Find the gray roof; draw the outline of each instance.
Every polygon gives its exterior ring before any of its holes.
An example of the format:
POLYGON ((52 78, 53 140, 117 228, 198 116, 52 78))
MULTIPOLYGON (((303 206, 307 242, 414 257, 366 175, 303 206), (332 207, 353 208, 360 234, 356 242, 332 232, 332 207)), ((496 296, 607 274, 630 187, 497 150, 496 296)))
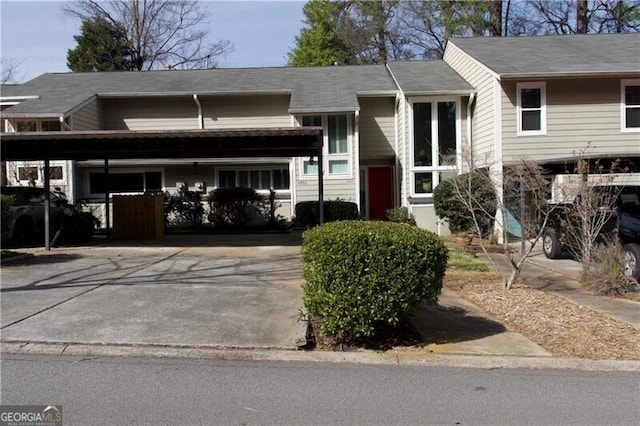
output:
POLYGON ((452 39, 448 42, 456 46, 498 74, 506 78, 511 77, 567 75, 631 75, 640 73, 640 33, 628 34, 603 34, 523 37, 485 37, 452 39))
POLYGON ((360 109, 356 95, 360 93, 395 93, 397 88, 393 80, 383 65, 360 66, 255 68, 129 72, 61 73, 44 74, 20 86, 20 95, 37 95, 40 99, 29 99, 9 109, 12 115, 59 115, 68 112, 78 105, 95 95, 112 96, 182 95, 189 94, 246 94, 291 93, 290 111, 294 113, 307 112, 353 111, 360 109))
POLYGON ((389 67, 398 84, 406 95, 430 95, 450 93, 466 93, 475 92, 475 89, 470 85, 443 61, 437 60, 431 61, 409 61, 393 62, 389 63, 389 67))

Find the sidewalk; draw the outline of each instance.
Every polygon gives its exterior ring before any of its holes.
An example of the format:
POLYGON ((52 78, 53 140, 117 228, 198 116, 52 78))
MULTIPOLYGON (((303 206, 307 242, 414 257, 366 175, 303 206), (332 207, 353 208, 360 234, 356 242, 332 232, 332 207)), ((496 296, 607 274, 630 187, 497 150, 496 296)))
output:
MULTIPOLYGON (((580 266, 578 262, 568 259, 547 259, 540 251, 528 259, 521 273, 521 278, 527 285, 553 293, 575 303, 603 313, 619 321, 627 323, 640 330, 640 303, 624 299, 602 296, 596 296, 583 289, 577 280, 580 270, 580 266)), ((500 254, 491 254, 493 261, 499 266, 502 271, 510 272, 510 267, 506 261, 504 256, 500 254)))

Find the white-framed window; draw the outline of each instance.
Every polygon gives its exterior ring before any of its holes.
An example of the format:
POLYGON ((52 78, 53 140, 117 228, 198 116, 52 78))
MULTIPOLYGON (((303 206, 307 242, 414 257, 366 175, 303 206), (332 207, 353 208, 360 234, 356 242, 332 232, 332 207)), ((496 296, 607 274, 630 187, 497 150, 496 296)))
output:
POLYGON ((622 132, 640 132, 640 79, 636 79, 634 80, 621 80, 621 97, 622 119, 622 132))
MULTIPOLYGON (((35 162, 18 162, 14 163, 15 167, 15 177, 17 185, 28 185, 32 184, 39 185, 44 185, 44 162, 37 161, 35 162)), ((51 162, 49 169, 49 179, 52 184, 64 184, 65 174, 62 162, 51 162)))
POLYGON ((416 99, 411 102, 411 129, 412 133, 411 170, 412 196, 428 196, 432 194, 435 187, 442 181, 457 174, 461 149, 461 121, 460 102, 459 98, 454 99, 444 98, 437 98, 433 99, 416 99))
MULTIPOLYGON (((109 192, 112 194, 136 194, 148 192, 163 192, 163 179, 162 172, 158 170, 148 170, 144 171, 136 170, 114 170, 109 172, 109 192)), ((87 182, 88 187, 86 192, 92 196, 104 195, 106 190, 106 178, 104 172, 96 170, 87 172, 88 177, 87 182)))
POLYGON ((59 120, 55 119, 7 119, 5 122, 7 132, 44 132, 61 131, 61 124, 59 120))
POLYGON ((240 187, 251 188, 257 191, 267 191, 271 189, 278 191, 290 191, 290 177, 288 167, 279 168, 268 168, 264 169, 246 168, 221 169, 217 171, 217 188, 240 187))
MULTIPOLYGON (((326 114, 322 115, 305 115, 298 118, 298 123, 302 126, 312 126, 323 127, 324 131, 323 134, 323 169, 327 177, 341 177, 346 178, 351 177, 352 173, 351 166, 352 162, 351 155, 351 141, 352 135, 350 130, 352 121, 351 115, 345 114, 326 114)), ((317 177, 318 173, 318 169, 317 158, 301 159, 301 168, 303 177, 317 177)))
POLYGON ((545 135, 547 130, 546 127, 546 83, 542 82, 517 83, 517 132, 519 136, 536 135, 545 135))

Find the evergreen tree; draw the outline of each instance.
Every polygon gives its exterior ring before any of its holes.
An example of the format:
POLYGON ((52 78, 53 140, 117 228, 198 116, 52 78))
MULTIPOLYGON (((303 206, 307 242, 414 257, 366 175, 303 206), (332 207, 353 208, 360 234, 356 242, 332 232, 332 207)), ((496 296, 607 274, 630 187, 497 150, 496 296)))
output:
POLYGON ((125 30, 121 25, 111 23, 102 18, 97 18, 90 20, 82 21, 81 35, 73 37, 77 43, 76 49, 69 49, 67 55, 67 65, 73 72, 86 72, 132 70, 136 68, 132 60, 131 44, 127 39, 125 30))
POLYGON ((338 33, 338 27, 341 16, 341 7, 339 3, 327 0, 312 0, 305 4, 303 11, 305 18, 304 22, 305 26, 296 38, 296 45, 288 54, 290 66, 323 66, 339 64, 348 64, 354 62, 353 54, 338 33))

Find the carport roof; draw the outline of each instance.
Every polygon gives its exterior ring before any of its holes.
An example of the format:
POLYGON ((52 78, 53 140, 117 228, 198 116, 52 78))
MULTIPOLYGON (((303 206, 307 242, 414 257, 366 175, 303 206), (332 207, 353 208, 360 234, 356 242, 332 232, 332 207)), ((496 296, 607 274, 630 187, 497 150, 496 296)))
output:
POLYGON ((182 158, 220 158, 250 156, 255 157, 288 157, 317 155, 322 148, 322 127, 298 127, 290 128, 206 130, 152 131, 88 131, 3 133, 0 141, 2 160, 65 160, 182 158))

